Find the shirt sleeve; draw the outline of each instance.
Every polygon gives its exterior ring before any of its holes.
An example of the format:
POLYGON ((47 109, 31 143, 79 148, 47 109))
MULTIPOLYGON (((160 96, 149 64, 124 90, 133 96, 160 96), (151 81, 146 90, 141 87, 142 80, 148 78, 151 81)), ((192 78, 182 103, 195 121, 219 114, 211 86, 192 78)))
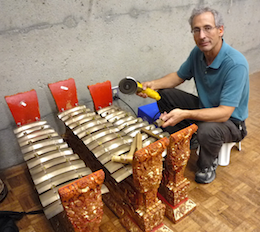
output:
POLYGON ((221 94, 220 105, 232 106, 233 107, 238 107, 241 100, 244 89, 245 88, 248 76, 247 68, 243 65, 236 65, 227 73, 221 94))

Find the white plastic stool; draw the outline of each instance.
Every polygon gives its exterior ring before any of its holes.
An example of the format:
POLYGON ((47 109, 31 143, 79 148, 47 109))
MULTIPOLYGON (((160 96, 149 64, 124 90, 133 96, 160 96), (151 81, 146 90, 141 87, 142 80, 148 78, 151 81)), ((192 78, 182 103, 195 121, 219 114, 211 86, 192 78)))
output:
POLYGON ((219 153, 218 160, 218 164, 221 166, 225 166, 229 165, 230 161, 230 153, 233 146, 236 146, 239 151, 241 151, 241 142, 236 143, 234 142, 230 143, 224 143, 221 148, 219 153))
MULTIPOLYGON (((218 156, 218 164, 221 166, 225 166, 229 165, 230 161, 230 153, 233 146, 236 146, 239 151, 241 151, 241 142, 235 143, 236 142, 232 142, 230 143, 224 143, 221 148, 218 156)), ((197 153, 198 156, 199 154, 200 146, 198 146, 197 153)))

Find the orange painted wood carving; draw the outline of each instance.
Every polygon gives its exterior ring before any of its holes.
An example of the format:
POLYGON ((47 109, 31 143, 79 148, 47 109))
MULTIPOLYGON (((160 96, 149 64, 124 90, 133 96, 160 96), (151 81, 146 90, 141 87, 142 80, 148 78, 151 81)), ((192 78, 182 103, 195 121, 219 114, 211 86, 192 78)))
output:
POLYGON ((198 127, 194 123, 192 125, 179 131, 175 133, 170 136, 170 143, 167 149, 167 156, 165 162, 165 169, 162 184, 159 191, 162 196, 161 200, 166 204, 166 216, 170 219, 175 223, 177 222, 189 213, 195 209, 196 204, 188 198, 188 191, 190 183, 188 179, 184 177, 184 172, 188 161, 190 157, 190 140, 194 132, 196 132, 198 127))
POLYGON ((165 137, 135 152, 132 165, 133 167, 133 177, 134 185, 137 190, 137 197, 136 201, 137 203, 135 207, 137 217, 135 217, 139 227, 144 231, 150 231, 163 222, 164 215, 165 211, 165 206, 157 197, 157 192, 161 182, 163 165, 162 162, 162 154, 165 149, 169 143, 169 139, 165 137))
POLYGON ((103 213, 103 205, 101 191, 101 187, 103 183, 105 175, 102 169, 89 175, 77 180, 72 183, 58 189, 62 204, 70 221, 74 228, 75 232, 98 232, 103 213))

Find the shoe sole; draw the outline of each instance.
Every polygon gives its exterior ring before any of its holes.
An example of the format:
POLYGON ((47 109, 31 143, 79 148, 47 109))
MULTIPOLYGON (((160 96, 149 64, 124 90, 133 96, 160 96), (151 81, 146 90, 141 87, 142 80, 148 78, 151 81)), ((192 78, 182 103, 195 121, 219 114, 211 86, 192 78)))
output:
POLYGON ((0 203, 6 198, 8 191, 7 187, 5 186, 7 185, 4 185, 4 189, 3 190, 0 194, 0 203))
POLYGON ((208 184, 212 182, 214 179, 215 181, 216 175, 216 174, 215 172, 213 176, 214 178, 211 177, 209 180, 204 181, 200 180, 195 177, 195 181, 198 183, 203 184, 208 184))

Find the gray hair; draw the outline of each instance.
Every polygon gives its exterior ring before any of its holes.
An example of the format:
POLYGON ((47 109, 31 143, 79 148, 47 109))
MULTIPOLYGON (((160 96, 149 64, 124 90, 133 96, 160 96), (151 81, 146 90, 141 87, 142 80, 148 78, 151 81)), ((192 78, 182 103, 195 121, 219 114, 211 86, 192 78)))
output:
POLYGON ((209 7, 196 7, 198 8, 194 8, 191 15, 189 19, 189 23, 192 28, 192 26, 193 20, 195 16, 199 15, 206 12, 211 12, 213 14, 215 22, 215 26, 217 27, 224 26, 224 22, 221 14, 217 11, 209 7))

